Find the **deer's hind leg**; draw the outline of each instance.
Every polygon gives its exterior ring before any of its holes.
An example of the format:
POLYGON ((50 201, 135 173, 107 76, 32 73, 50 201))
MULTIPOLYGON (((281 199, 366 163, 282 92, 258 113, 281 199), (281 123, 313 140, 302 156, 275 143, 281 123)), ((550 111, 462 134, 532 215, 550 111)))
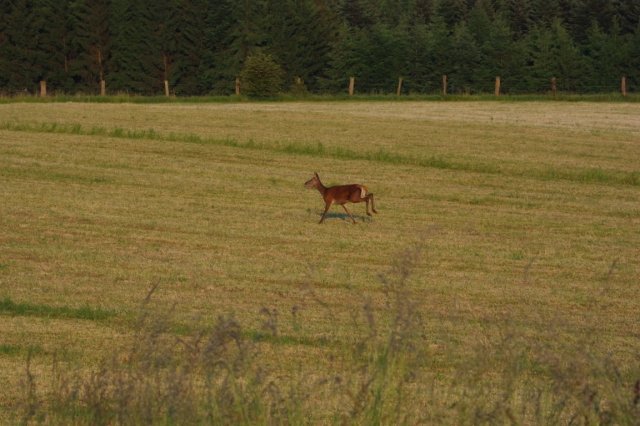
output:
POLYGON ((364 200, 366 203, 366 213, 368 216, 372 216, 371 212, 370 214, 370 209, 369 205, 370 197, 368 196, 364 198, 364 200))
POLYGON ((371 214, 369 211, 369 202, 371 202, 371 210, 375 213, 377 214, 378 213, 376 209, 375 208, 374 198, 372 193, 369 193, 365 198, 367 210, 367 215, 371 216, 371 214))
POLYGON ((356 222, 350 211, 348 210, 345 204, 342 204, 342 206, 347 213, 351 218, 354 224, 356 224, 356 222))

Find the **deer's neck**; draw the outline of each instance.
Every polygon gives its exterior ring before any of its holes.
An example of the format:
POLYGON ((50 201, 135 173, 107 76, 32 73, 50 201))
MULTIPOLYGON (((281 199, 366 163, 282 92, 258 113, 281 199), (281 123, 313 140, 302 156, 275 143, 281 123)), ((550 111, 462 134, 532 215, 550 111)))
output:
POLYGON ((321 194, 324 198, 325 193, 327 189, 319 180, 318 183, 316 187, 317 189, 321 194))

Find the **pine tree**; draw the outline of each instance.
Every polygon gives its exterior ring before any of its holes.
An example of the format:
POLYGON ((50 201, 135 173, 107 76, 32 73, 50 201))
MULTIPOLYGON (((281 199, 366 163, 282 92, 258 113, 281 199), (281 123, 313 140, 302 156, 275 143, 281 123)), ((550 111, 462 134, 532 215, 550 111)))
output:
POLYGON ((640 0, 612 0, 613 14, 620 26, 621 34, 633 34, 640 23, 640 0))
POLYGON ((593 21, 596 21, 600 27, 606 32, 608 32, 613 21, 614 11, 611 0, 582 0, 576 4, 573 20, 573 27, 571 33, 575 42, 582 43, 586 41, 588 33, 593 21))
POLYGON ((153 29, 153 22, 151 18, 153 11, 151 4, 141 0, 112 0, 110 15, 110 26, 113 31, 111 54, 109 61, 108 85, 117 91, 131 92, 137 94, 158 94, 162 88, 162 58, 153 29))
POLYGON ((342 0, 339 11, 341 16, 349 28, 360 29, 370 28, 375 22, 375 20, 363 2, 366 0, 342 0))
POLYGON ((452 86, 452 91, 460 93, 469 93, 477 91, 481 89, 482 79, 481 65, 483 61, 482 53, 469 30, 465 22, 461 22, 455 27, 451 42, 451 52, 452 72, 449 73, 449 80, 452 86))
POLYGON ((235 24, 233 14, 235 0, 220 0, 213 2, 208 2, 203 13, 204 22, 203 43, 198 73, 200 92, 206 94, 210 93, 227 95, 233 93, 234 83, 235 78, 239 76, 239 60, 233 48, 234 32, 235 24))
POLYGON ((8 72, 9 66, 8 48, 9 50, 8 29, 8 24, 10 15, 12 10, 10 2, 2 2, 0 5, 0 95, 9 87, 10 82, 8 72))
POLYGON ((429 53, 428 49, 429 37, 428 27, 426 24, 419 22, 410 27, 408 31, 407 46, 407 58, 405 67, 404 82, 405 91, 421 93, 437 91, 437 88, 430 79, 433 73, 432 64, 429 59, 429 53))
POLYGON ((33 0, 16 0, 10 9, 7 9, 8 15, 4 28, 4 40, 2 44, 2 73, 8 82, 6 87, 10 92, 27 93, 37 93, 37 82, 44 77, 43 69, 37 58, 38 39, 35 21, 35 9, 33 0))
POLYGON ((431 20, 433 16, 435 8, 434 4, 435 0, 415 0, 414 13, 415 18, 417 24, 428 24, 431 20))
POLYGON ((85 53, 89 56, 88 61, 88 84, 92 87, 104 80, 109 73, 109 65, 111 57, 112 29, 110 25, 110 4, 111 0, 86 0, 86 4, 85 8, 86 14, 86 29, 87 33, 86 38, 88 49, 85 53))
POLYGON ((561 8, 559 0, 531 0, 531 16, 532 24, 535 25, 545 27, 550 27, 554 19, 560 18, 562 17, 561 8))
POLYGON ((197 74, 200 69, 201 56, 204 49, 202 42, 205 32, 205 21, 201 11, 205 9, 207 3, 203 0, 174 0, 156 4, 155 29, 155 34, 159 44, 159 52, 161 59, 162 80, 167 80, 175 93, 186 95, 197 95, 200 88, 200 82, 197 74))
POLYGON ((497 17, 493 22, 484 43, 481 47, 484 57, 484 62, 482 67, 485 71, 483 78, 485 85, 481 86, 488 91, 492 90, 492 81, 495 76, 501 76, 501 90, 506 93, 518 93, 526 90, 523 81, 526 72, 525 67, 525 52, 520 41, 514 41, 509 24, 501 17, 497 17))
POLYGON ((458 23, 466 20, 469 10, 466 0, 439 0, 436 7, 436 14, 441 17, 449 29, 449 31, 453 31, 453 29, 458 23))
POLYGON ((267 26, 265 32, 268 36, 265 43, 265 47, 283 66, 285 70, 285 80, 290 84, 298 77, 302 78, 309 88, 314 89, 318 87, 318 82, 325 74, 328 67, 331 44, 335 36, 336 21, 332 20, 333 16, 317 6, 318 2, 311 0, 285 1, 278 0, 268 2, 268 15, 267 26))
POLYGON ((167 79, 176 94, 233 93, 233 81, 239 74, 247 57, 255 52, 268 52, 283 66, 287 85, 300 76, 311 91, 344 91, 350 74, 357 77, 356 90, 392 92, 399 76, 403 76, 407 91, 439 91, 441 75, 448 74, 450 83, 463 90, 491 90, 494 76, 501 75, 504 90, 547 90, 551 76, 557 77, 559 88, 567 90, 605 90, 625 72, 631 85, 637 77, 637 29, 640 24, 640 0, 189 0, 16 0, 0 2, 0 91, 36 93, 39 79, 47 79, 50 91, 78 91, 97 92, 100 80, 105 79, 110 92, 121 91, 144 94, 162 93, 162 79, 167 79))
POLYGON ((550 86, 548 82, 553 77, 557 77, 557 86, 559 90, 575 91, 582 88, 585 82, 580 77, 586 74, 586 65, 573 41, 559 19, 556 19, 549 29, 538 27, 533 30, 528 38, 528 48, 530 57, 531 67, 528 77, 530 91, 541 91, 550 86))
POLYGON ((454 69, 453 61, 450 54, 452 39, 449 34, 449 30, 443 18, 439 15, 435 15, 428 27, 428 49, 429 55, 427 60, 432 64, 430 71, 429 81, 431 86, 440 90, 441 86, 441 81, 442 75, 448 75, 452 73, 454 69))
POLYGON ((520 38, 526 35, 529 31, 533 24, 532 9, 531 0, 507 0, 507 13, 508 21, 510 22, 512 31, 516 37, 520 38))
POLYGON ((91 21, 91 9, 86 0, 71 0, 68 6, 67 25, 69 29, 68 47, 69 75, 71 82, 71 91, 91 92, 96 93, 98 86, 98 80, 94 75, 92 71, 92 28, 90 27, 91 21))
POLYGON ((239 0, 232 9, 234 24, 232 27, 229 52, 232 60, 230 64, 234 74, 238 75, 246 59, 255 48, 264 46, 266 37, 265 30, 265 20, 267 16, 267 7, 266 0, 239 0))
POLYGON ((625 66, 629 59, 626 40, 620 34, 620 29, 615 18, 609 34, 605 33, 594 19, 593 23, 587 34, 587 41, 585 47, 585 55, 588 61, 589 73, 584 76, 587 81, 585 90, 600 92, 617 90, 618 83, 621 75, 625 73, 625 66))
POLYGON ((625 63, 626 65, 623 69, 623 73, 627 78, 629 91, 633 91, 640 92, 640 23, 639 23, 634 33, 629 36, 628 47, 626 54, 626 59, 625 63))
POLYGON ((484 45, 488 39, 492 26, 492 16, 495 14, 489 1, 482 0, 478 0, 475 4, 470 13, 467 22, 468 28, 476 41, 480 45, 484 45))

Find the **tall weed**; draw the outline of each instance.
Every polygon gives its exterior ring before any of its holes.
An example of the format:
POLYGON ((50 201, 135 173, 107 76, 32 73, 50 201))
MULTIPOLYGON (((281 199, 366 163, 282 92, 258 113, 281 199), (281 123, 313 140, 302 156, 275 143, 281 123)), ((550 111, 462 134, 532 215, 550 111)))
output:
MULTIPOLYGON (((424 308, 418 297, 416 272, 423 265, 423 242, 399 253, 388 272, 378 277, 385 304, 361 299, 362 308, 352 312, 352 339, 345 344, 325 345, 331 368, 289 368, 295 360, 283 350, 286 342, 301 342, 305 339, 289 340, 280 332, 282 319, 274 309, 262 308, 263 321, 260 333, 245 329, 232 315, 220 315, 212 324, 200 321, 183 333, 176 333, 173 312, 155 310, 151 301, 155 286, 141 305, 128 348, 105 359, 92 371, 74 370, 54 359, 51 391, 38 393, 37 379, 30 370, 31 356, 27 358, 24 397, 19 416, 24 423, 111 425, 116 424, 408 424, 599 424, 640 425, 640 356, 637 365, 620 366, 611 357, 592 354, 586 342, 569 347, 553 342, 553 338, 532 340, 505 322, 500 338, 480 339, 473 352, 451 371, 434 370, 429 347, 434 337, 426 333, 424 308)), ((301 314, 293 308, 294 330, 303 330, 301 314)), ((334 315, 333 308, 316 297, 321 307, 334 315)), ((445 354, 455 352, 458 348, 443 348, 445 354)))

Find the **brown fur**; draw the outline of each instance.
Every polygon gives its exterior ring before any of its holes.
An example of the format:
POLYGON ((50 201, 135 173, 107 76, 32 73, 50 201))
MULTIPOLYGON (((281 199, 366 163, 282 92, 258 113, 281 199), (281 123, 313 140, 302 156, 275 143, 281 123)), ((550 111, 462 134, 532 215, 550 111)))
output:
POLYGON ((367 188, 363 185, 357 184, 341 185, 330 187, 325 187, 321 182, 316 172, 313 177, 305 183, 305 187, 309 189, 317 189, 323 197, 325 204, 325 208, 319 223, 323 223, 327 212, 332 204, 337 204, 342 206, 355 224, 356 222, 345 204, 349 202, 353 203, 366 202, 366 211, 367 215, 371 216, 369 209, 369 202, 371 202, 371 209, 373 213, 376 213, 373 194, 368 192, 367 188))

